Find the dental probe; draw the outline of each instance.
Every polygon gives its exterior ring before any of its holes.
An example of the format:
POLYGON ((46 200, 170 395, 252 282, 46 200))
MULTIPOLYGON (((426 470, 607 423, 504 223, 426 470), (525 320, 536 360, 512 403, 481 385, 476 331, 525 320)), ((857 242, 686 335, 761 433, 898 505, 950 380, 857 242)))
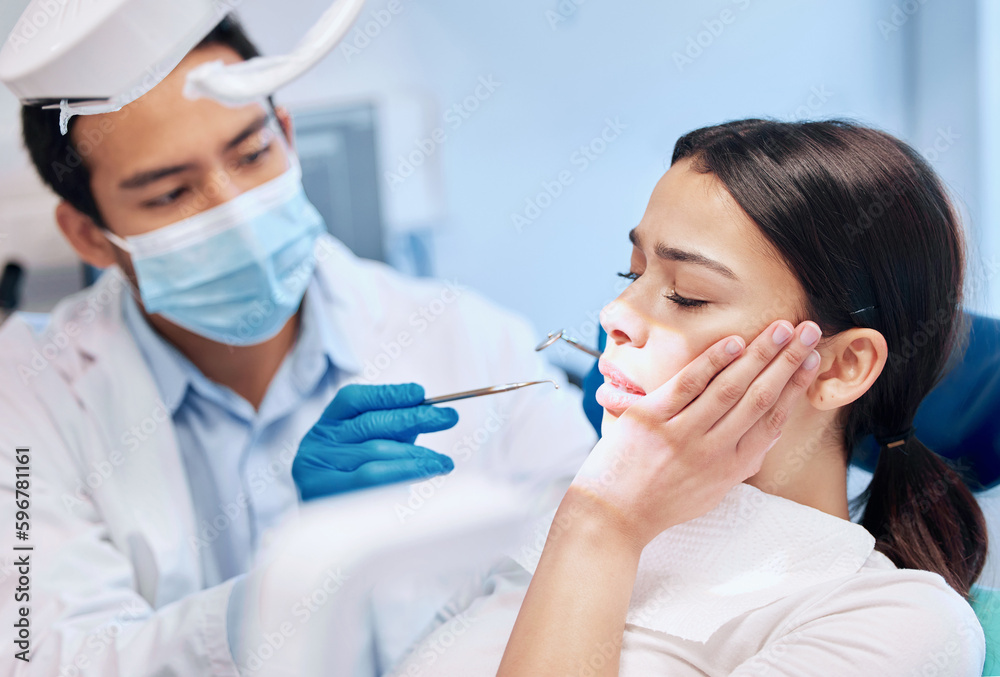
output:
POLYGON ((589 354, 594 357, 601 358, 601 352, 579 343, 577 340, 566 335, 565 330, 562 329, 548 334, 546 338, 535 348, 535 352, 540 351, 552 345, 561 339, 578 349, 589 354))
POLYGON ((424 400, 421 404, 436 404, 500 393, 516 390, 521 388, 538 384, 552 383, 558 390, 559 386, 556 382, 549 380, 543 380, 541 381, 536 381, 502 384, 484 388, 428 398, 424 400))

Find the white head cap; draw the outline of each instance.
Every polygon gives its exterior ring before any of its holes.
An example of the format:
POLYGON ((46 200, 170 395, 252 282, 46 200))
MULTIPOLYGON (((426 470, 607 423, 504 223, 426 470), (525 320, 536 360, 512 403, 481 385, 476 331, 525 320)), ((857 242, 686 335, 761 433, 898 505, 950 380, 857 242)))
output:
MULTIPOLYGON (((94 114, 116 111, 153 88, 238 4, 240 0, 31 0, 0 52, 0 80, 25 104, 46 103, 60 106, 64 133, 69 115, 94 114)), ((205 64, 191 72, 185 93, 190 96, 210 96, 230 105, 240 105, 267 95, 306 71, 338 43, 359 14, 365 0, 339 0, 315 23, 291 55, 261 58, 227 66, 205 64)))
POLYGON ((216 0, 32 0, 17 23, 0 52, 0 79, 24 103, 75 101, 86 104, 88 113, 111 112, 136 99, 161 81, 201 39, 221 20, 220 3, 216 0))

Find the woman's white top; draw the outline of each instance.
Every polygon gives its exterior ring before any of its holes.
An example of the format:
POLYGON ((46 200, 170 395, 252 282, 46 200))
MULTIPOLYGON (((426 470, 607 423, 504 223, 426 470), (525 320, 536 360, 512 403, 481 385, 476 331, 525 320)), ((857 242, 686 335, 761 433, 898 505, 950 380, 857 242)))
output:
MULTIPOLYGON (((985 656, 984 634, 973 609, 937 573, 897 568, 886 556, 874 550, 875 539, 861 526, 741 483, 711 513, 664 531, 643 550, 626 624, 620 660, 620 677, 758 675, 801 677, 834 675, 900 677, 924 675, 973 677, 981 675, 985 656)), ((453 601, 440 615, 442 621, 392 674, 428 677, 495 675, 550 526, 552 515, 539 523, 522 549, 453 601)), ((574 674, 592 675, 605 663, 613 647, 608 643, 582 659, 574 674)))

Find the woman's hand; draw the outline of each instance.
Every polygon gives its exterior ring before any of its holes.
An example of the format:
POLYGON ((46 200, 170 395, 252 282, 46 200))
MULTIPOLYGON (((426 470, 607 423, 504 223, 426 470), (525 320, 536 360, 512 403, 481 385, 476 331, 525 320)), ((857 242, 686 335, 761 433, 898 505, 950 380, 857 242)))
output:
POLYGON ((820 357, 813 350, 820 337, 819 326, 807 320, 795 328, 785 320, 773 322, 747 349, 739 336, 728 337, 713 345, 671 379, 627 409, 595 447, 575 479, 564 500, 630 539, 637 552, 658 534, 672 526, 700 516, 717 506, 732 487, 760 471, 767 451, 774 446, 788 413, 815 377, 820 357))
POLYGON ((746 349, 741 338, 732 336, 713 345, 669 381, 627 409, 591 453, 561 503, 504 654, 498 676, 581 674, 581 665, 594 675, 617 676, 624 625, 641 552, 646 544, 665 529, 701 515, 715 507, 732 487, 759 471, 767 451, 772 447, 792 406, 816 376, 820 356, 807 361, 820 337, 819 326, 807 321, 794 328, 786 321, 774 322, 746 349))

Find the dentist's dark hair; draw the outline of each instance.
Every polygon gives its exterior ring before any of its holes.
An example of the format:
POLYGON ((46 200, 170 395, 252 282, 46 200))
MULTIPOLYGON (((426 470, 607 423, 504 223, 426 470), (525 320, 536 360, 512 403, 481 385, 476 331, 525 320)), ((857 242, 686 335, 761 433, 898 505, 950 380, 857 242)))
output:
POLYGON ((984 565, 988 534, 981 508, 957 471, 915 437, 906 437, 920 403, 942 376, 948 359, 960 344, 964 248, 959 222, 939 179, 915 150, 888 134, 845 121, 789 122, 749 119, 695 130, 677 140, 671 163, 690 158, 694 170, 716 176, 798 278, 806 294, 805 317, 817 322, 827 337, 858 326, 874 328, 885 337, 890 354, 885 368, 869 390, 843 412, 841 423, 849 462, 854 445, 870 434, 883 439, 901 435, 906 442, 892 448, 882 445, 871 483, 854 507, 866 502, 861 524, 876 537, 876 547, 900 567, 937 572, 965 598, 984 565))
MULTIPOLYGON (((99 226, 105 226, 91 189, 90 174, 86 160, 92 149, 90 140, 74 140, 73 130, 77 117, 70 118, 67 135, 61 134, 59 126, 60 111, 56 109, 43 109, 43 105, 60 103, 53 101, 22 106, 21 113, 23 142, 40 177, 56 194, 82 213, 88 216, 99 226)), ((235 17, 230 15, 225 18, 192 49, 196 50, 212 45, 230 46, 242 59, 247 60, 260 54, 256 46, 252 43, 235 17)))

